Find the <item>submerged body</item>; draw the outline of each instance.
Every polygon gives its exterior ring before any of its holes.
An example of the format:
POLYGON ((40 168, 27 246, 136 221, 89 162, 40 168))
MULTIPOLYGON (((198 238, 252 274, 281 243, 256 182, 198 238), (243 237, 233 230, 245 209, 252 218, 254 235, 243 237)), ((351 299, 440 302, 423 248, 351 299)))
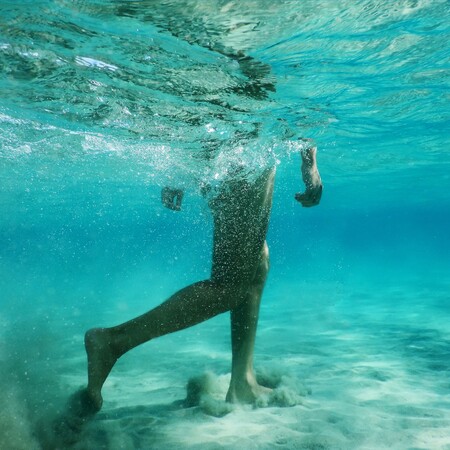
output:
MULTIPOLYGON (((214 223, 214 235, 212 265, 210 278, 185 287, 155 308, 140 316, 113 327, 90 329, 84 337, 88 360, 88 387, 77 393, 71 400, 76 417, 87 418, 99 410, 103 402, 101 388, 117 360, 123 355, 137 346, 161 336, 193 326, 229 310, 231 321, 232 357, 231 381, 226 397, 229 402, 253 403, 259 395, 271 391, 257 383, 253 367, 253 353, 261 298, 269 268, 269 255, 266 238, 272 203, 275 167, 266 168, 253 180, 232 175, 222 183, 213 199, 209 201, 214 223)), ((238 81, 231 83, 230 91, 239 103, 227 102, 220 103, 230 121, 236 126, 243 121, 236 118, 236 114, 254 110, 242 99, 257 103, 260 107, 275 88, 270 66, 231 48, 226 47, 210 40, 204 41, 183 33, 183 37, 190 45, 198 45, 237 64, 241 74, 238 81)), ((306 188, 305 194, 296 194, 296 199, 304 206, 309 207, 319 203, 322 191, 322 185, 316 162, 316 148, 308 142, 302 149, 302 175, 306 188)), ((243 129, 237 128, 226 142, 243 147, 258 137, 262 125, 252 116, 250 121, 244 120, 243 129)), ((164 188, 162 194, 163 205, 174 210, 180 210, 183 194, 179 189, 164 188)), ((206 138, 202 142, 206 160, 210 160, 216 149, 221 148, 217 140, 206 138)), ((216 100, 206 92, 197 102, 208 105, 212 112, 216 111, 216 100)), ((174 36, 178 36, 180 31, 169 23, 160 24, 174 36)), ((213 113, 214 119, 226 117, 222 114, 213 113)), ((187 122, 196 124, 198 120, 191 121, 187 115, 187 122)))
MULTIPOLYGON (((124 354, 138 345, 161 336, 190 327, 222 313, 230 311, 232 338, 232 375, 227 397, 227 401, 252 403, 263 392, 269 390, 257 384, 253 366, 253 353, 260 302, 269 266, 269 256, 266 238, 272 202, 275 168, 265 170, 254 182, 243 180, 231 180, 223 185, 221 192, 209 203, 214 219, 214 236, 211 278, 195 283, 177 292, 162 304, 143 315, 112 328, 96 328, 86 332, 85 341, 88 358, 88 383, 86 394, 92 409, 99 410, 102 404, 101 389, 115 362, 124 354)), ((320 202, 322 186, 316 163, 316 148, 310 147, 302 152, 302 172, 306 190, 304 194, 297 194, 295 198, 305 206, 314 206, 320 202)), ((165 205, 172 208, 178 193, 175 189, 173 197, 166 196, 165 205)))

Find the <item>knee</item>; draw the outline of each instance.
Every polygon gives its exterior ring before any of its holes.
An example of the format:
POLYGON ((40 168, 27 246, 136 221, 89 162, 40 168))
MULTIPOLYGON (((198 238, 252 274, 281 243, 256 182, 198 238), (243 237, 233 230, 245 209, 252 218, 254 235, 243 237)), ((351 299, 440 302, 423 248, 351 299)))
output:
POLYGON ((266 278, 269 271, 270 265, 269 251, 268 246, 265 241, 263 248, 261 252, 261 256, 255 273, 254 282, 257 284, 264 283, 266 278))
POLYGON ((270 258, 269 257, 269 249, 267 243, 268 242, 264 242, 264 246, 263 246, 261 259, 264 263, 268 272, 269 269, 269 262, 270 258))

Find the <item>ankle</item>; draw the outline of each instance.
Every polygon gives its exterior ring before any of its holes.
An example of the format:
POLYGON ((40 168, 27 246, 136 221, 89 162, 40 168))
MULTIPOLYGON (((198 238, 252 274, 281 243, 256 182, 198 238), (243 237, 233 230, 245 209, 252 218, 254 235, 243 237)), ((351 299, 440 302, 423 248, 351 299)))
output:
POLYGON ((242 387, 253 386, 257 384, 256 377, 253 370, 252 369, 248 369, 248 370, 241 371, 233 373, 232 374, 230 385, 237 387, 242 387))

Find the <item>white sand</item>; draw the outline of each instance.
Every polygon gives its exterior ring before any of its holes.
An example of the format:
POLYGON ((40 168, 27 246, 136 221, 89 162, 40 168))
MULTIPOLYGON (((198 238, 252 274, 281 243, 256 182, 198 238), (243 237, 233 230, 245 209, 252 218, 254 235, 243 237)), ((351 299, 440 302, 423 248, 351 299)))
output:
MULTIPOLYGON (((232 407, 223 401, 229 380, 228 319, 223 316, 192 329, 166 337, 137 349, 124 357, 116 366, 104 388, 105 407, 86 428, 73 448, 78 449, 335 449, 450 449, 450 403, 449 358, 450 328, 433 307, 425 307, 418 294, 391 290, 378 295, 356 290, 351 294, 343 293, 338 301, 327 301, 322 293, 333 286, 312 289, 302 285, 286 285, 284 291, 269 289, 264 300, 256 353, 256 367, 264 380, 279 383, 277 402, 295 406, 268 406, 255 409, 248 406, 232 407), (180 403, 186 397, 186 382, 194 376, 203 376, 204 393, 198 406, 186 408, 180 403), (292 294, 302 292, 302 302, 292 303, 292 294)), ((44 414, 48 419, 61 408, 62 400, 86 381, 81 327, 75 337, 58 342, 37 333, 39 343, 47 342, 46 348, 32 364, 15 365, 21 376, 8 377, 7 367, 12 367, 12 361, 5 357, 7 346, 2 347, 2 389, 6 394, 0 418, 0 449, 42 449, 34 435, 37 426, 48 426, 44 414), (44 363, 49 354, 52 361, 44 363)), ((16 356, 28 358, 33 349, 28 336, 19 346, 20 336, 16 337, 16 356)), ((51 330, 57 336, 64 330, 51 330)), ((124 313, 117 309, 117 317, 124 313)))

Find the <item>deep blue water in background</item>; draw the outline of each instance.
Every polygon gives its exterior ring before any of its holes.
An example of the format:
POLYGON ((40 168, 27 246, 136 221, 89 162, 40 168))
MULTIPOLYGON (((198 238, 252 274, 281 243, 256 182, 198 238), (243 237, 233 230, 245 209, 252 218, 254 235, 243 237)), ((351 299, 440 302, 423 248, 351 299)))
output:
MULTIPOLYGON (((209 276, 212 232, 211 216, 197 186, 202 182, 220 183, 231 166, 239 163, 248 177, 269 162, 279 164, 269 238, 271 270, 263 301, 257 363, 292 371, 318 394, 313 400, 331 408, 340 420, 318 418, 303 438, 296 424, 280 430, 284 441, 267 431, 267 440, 253 447, 237 438, 217 447, 209 441, 177 441, 169 432, 157 442, 168 448, 273 448, 273 444, 290 448, 450 448, 450 292, 450 262, 449 3, 440 0, 364 1, 221 1, 43 1, 0 2, 0 336, 0 363, 10 408, 0 419, 0 448, 32 448, 38 401, 30 401, 30 392, 41 390, 41 404, 76 388, 84 378, 82 336, 87 327, 119 323, 156 305, 178 288, 209 276), (339 375, 350 355, 357 361, 389 359, 396 368, 384 386, 406 372, 400 400, 382 394, 387 404, 353 401, 372 424, 364 431, 357 408, 339 416, 345 390, 339 375), (325 190, 320 206, 306 210, 294 202, 294 193, 302 189, 296 140, 300 136, 314 138, 319 148, 318 161, 325 190), (187 189, 182 212, 176 213, 161 207, 160 188, 169 183, 187 189), (425 405, 432 423, 416 422, 409 426, 410 413, 393 409, 411 399, 425 405), (343 434, 317 437, 315 431, 346 422, 343 434), (331 371, 329 392, 319 386, 320 370, 331 371), (347 342, 347 332, 363 337, 341 351, 336 342, 347 342), (48 392, 45 372, 63 393, 48 392), (421 381, 439 398, 421 397, 421 381)), ((189 377, 206 369, 227 373, 229 361, 226 316, 161 342, 161 361, 175 360, 185 368, 177 371, 161 362, 160 372, 173 386, 182 386, 189 377)), ((105 448, 139 448, 145 444, 137 444, 105 444, 105 448)), ((128 369, 125 365, 120 369, 125 399, 128 369)), ((307 413, 291 423, 309 423, 307 413)), ((265 416, 254 416, 261 427, 265 416)))

